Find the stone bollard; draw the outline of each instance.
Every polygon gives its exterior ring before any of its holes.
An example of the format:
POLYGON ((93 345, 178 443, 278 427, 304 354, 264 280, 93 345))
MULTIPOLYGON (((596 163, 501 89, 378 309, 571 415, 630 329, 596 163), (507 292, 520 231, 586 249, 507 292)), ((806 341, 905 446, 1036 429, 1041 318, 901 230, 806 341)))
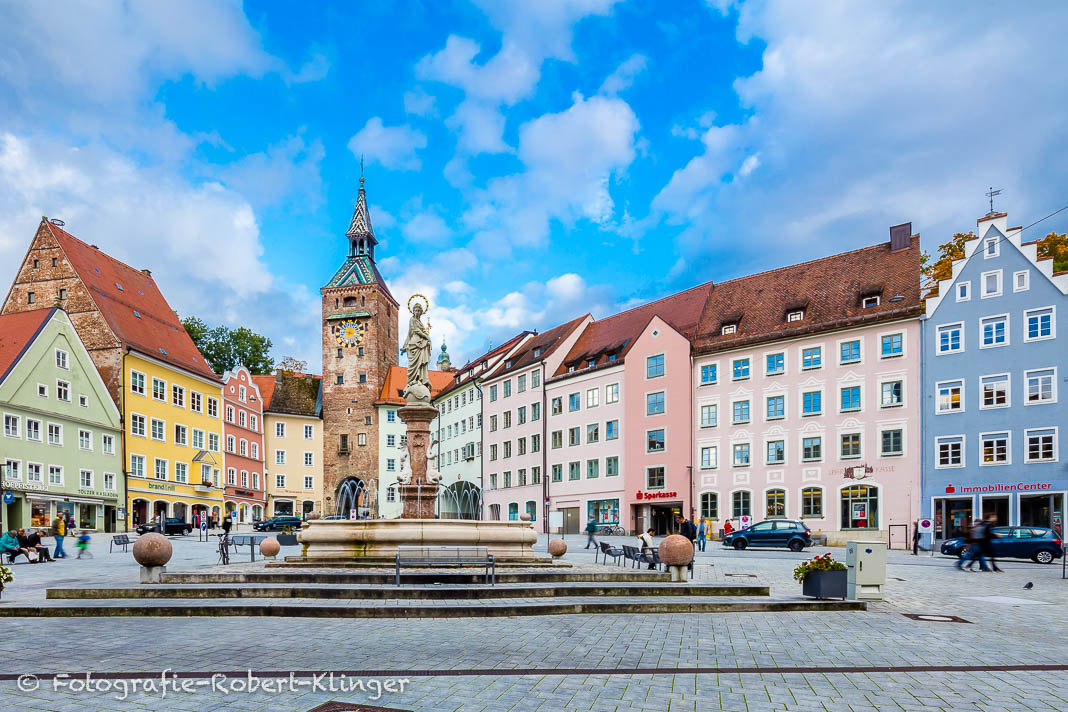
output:
POLYGON ((260 552, 265 560, 275 560, 280 550, 280 544, 276 537, 270 537, 261 541, 259 548, 260 548, 260 552))
POLYGON ((565 540, 561 538, 562 539, 553 539, 548 542, 548 551, 554 561, 560 558, 567 552, 567 545, 565 540))
POLYGON ((141 565, 140 576, 140 583, 156 584, 161 583, 161 574, 166 571, 165 566, 172 556, 173 551, 171 541, 161 534, 152 532, 139 537, 133 547, 133 555, 136 561, 141 565))
POLYGON ((685 537, 676 534, 669 536, 662 541, 658 549, 660 560, 667 566, 672 582, 687 582, 686 570, 688 565, 693 561, 694 555, 693 544, 685 537))

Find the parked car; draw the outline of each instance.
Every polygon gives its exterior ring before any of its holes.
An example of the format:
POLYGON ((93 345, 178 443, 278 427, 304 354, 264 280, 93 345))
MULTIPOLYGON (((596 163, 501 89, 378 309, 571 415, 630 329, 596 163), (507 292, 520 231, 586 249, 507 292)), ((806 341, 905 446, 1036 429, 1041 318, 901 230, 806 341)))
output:
POLYGON ((302 527, 302 519, 298 516, 277 516, 253 524, 254 531, 281 531, 287 527, 291 527, 298 530, 302 527))
POLYGON ((745 529, 735 531, 724 536, 722 544, 742 551, 748 546, 762 546, 773 547, 784 546, 795 552, 801 551, 806 547, 813 546, 809 527, 804 522, 788 520, 770 520, 757 523, 745 529))
MULTIPOLYGON (((178 518, 166 518, 164 526, 164 535, 182 535, 189 534, 192 530, 192 525, 178 518)), ((139 536, 149 532, 160 532, 160 525, 158 521, 154 521, 139 525, 136 529, 139 536)))
MULTIPOLYGON (((1052 529, 1035 527, 1001 526, 992 528, 993 539, 992 543, 993 553, 996 558, 1028 558, 1038 563, 1048 564, 1063 556, 1063 544, 1058 534, 1052 529)), ((941 545, 941 553, 948 556, 959 557, 968 545, 963 537, 944 540, 941 545)))

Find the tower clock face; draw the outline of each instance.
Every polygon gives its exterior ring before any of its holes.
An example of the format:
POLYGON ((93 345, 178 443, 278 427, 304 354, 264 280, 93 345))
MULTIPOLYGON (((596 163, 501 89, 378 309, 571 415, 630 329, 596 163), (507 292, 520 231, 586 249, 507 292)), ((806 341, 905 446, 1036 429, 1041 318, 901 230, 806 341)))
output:
POLYGON ((335 338, 338 345, 342 347, 351 347, 359 344, 362 338, 363 334, 359 325, 356 320, 352 319, 340 321, 334 328, 335 338))

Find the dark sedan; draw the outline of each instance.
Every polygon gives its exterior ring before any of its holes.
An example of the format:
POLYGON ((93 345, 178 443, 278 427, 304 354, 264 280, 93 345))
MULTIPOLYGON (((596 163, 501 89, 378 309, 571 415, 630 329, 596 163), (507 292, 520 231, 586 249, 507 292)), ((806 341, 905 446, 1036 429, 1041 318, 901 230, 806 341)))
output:
MULTIPOLYGON (((1063 548, 1061 538, 1051 529, 1035 527, 1003 526, 992 528, 993 539, 992 544, 994 558, 1028 558, 1038 563, 1048 564, 1063 556, 1063 548)), ((948 556, 959 557, 968 545, 962 537, 944 540, 941 545, 941 553, 948 556)))
POLYGON ((276 516, 276 517, 258 522, 253 525, 254 531, 281 531, 288 527, 298 530, 302 527, 302 519, 297 516, 276 516))
MULTIPOLYGON (((166 531, 162 532, 166 535, 182 535, 189 534, 192 530, 192 526, 181 519, 177 518, 166 518, 164 527, 166 531)), ((140 525, 135 529, 140 536, 149 532, 160 532, 160 525, 158 521, 152 522, 140 525)))
POLYGON ((793 551, 798 552, 813 545, 809 528, 804 522, 787 520, 771 520, 758 523, 748 528, 736 531, 724 536, 721 544, 740 550, 744 549, 748 546, 758 546, 775 547, 784 546, 793 551))

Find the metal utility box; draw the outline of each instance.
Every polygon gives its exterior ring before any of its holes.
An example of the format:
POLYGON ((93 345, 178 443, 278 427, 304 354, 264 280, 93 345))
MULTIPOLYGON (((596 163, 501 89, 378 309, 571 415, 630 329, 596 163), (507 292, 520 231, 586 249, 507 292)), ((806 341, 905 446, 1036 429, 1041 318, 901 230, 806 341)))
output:
POLYGON ((882 600, 886 577, 887 545, 883 542, 862 542, 852 541, 847 543, 846 554, 847 576, 847 598, 854 600, 882 600))

